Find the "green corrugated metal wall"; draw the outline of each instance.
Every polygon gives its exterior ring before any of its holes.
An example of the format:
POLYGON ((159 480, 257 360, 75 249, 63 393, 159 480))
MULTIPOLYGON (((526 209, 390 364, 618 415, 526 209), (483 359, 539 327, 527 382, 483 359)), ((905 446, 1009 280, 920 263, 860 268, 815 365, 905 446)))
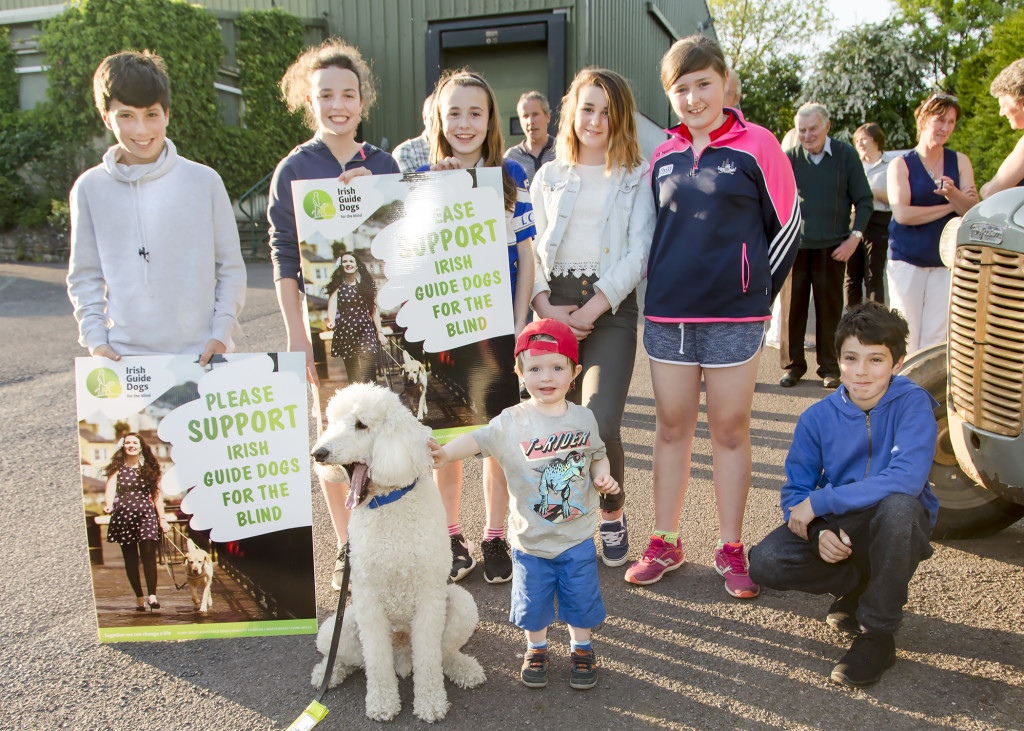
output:
MULTIPOLYGON (((245 9, 267 9, 274 5, 300 17, 322 17, 322 12, 327 12, 332 0, 275 0, 229 0, 191 0, 194 4, 198 4, 215 11, 238 12, 245 9)), ((42 7, 62 4, 53 0, 0 0, 0 11, 18 9, 42 7)))
MULTIPOLYGON (((377 144, 385 137, 391 146, 421 131, 420 110, 426 92, 424 65, 426 32, 429 22, 563 10, 567 16, 566 56, 567 84, 578 69, 586 65, 603 65, 629 77, 641 111, 660 125, 669 123, 669 108, 658 79, 658 62, 672 40, 647 10, 647 2, 637 0, 333 0, 328 14, 331 31, 357 46, 371 60, 379 86, 378 104, 364 128, 364 137, 377 144)), ((654 3, 682 36, 696 32, 698 23, 709 16, 705 0, 660 0, 654 3)), ((506 117, 512 111, 502 110, 506 117)))
POLYGON ((361 52, 370 59, 379 86, 377 106, 364 126, 364 136, 375 144, 386 138, 391 148, 406 138, 417 135, 422 131, 421 110, 423 100, 426 95, 424 63, 426 30, 429 22, 495 15, 504 15, 551 10, 568 3, 552 0, 334 0, 328 24, 332 32, 359 47, 361 52))
MULTIPOLYGON (((358 46, 371 63, 379 85, 378 103, 362 131, 366 139, 377 144, 386 137, 390 147, 421 131, 420 110, 425 93, 425 35, 430 22, 533 13, 564 12, 566 19, 566 85, 578 69, 586 65, 600 65, 614 69, 630 79, 640 110, 659 125, 669 124, 669 108, 658 79, 658 61, 671 42, 669 35, 649 11, 645 0, 275 0, 198 0, 214 13, 229 14, 249 8, 270 8, 272 3, 304 19, 326 18, 330 32, 358 46)), ((653 4, 682 36, 696 31, 698 23, 709 16, 705 0, 657 0, 653 4)), ((0 0, 0 11, 53 5, 45 0, 0 0)), ((506 118, 513 111, 502 110, 506 118)))

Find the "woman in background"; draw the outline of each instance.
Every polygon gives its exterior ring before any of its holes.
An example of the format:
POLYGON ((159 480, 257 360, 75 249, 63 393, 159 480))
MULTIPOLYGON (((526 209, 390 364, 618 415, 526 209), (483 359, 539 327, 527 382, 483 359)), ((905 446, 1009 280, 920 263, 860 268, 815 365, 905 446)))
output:
POLYGON ((886 173, 889 162, 898 155, 884 151, 886 138, 880 126, 872 122, 860 126, 854 134, 853 141, 863 164, 864 171, 872 191, 874 209, 866 227, 861 245, 847 261, 845 284, 846 292, 846 307, 851 308, 863 301, 866 289, 867 298, 885 304, 885 269, 888 246, 888 228, 891 217, 891 209, 888 202, 886 173))
POLYGON ((157 550, 163 533, 171 529, 165 518, 163 501, 160 490, 161 468, 151 450, 138 433, 129 433, 124 436, 105 471, 108 478, 105 491, 104 512, 110 515, 106 541, 120 544, 127 577, 136 597, 136 611, 143 612, 147 610, 147 601, 142 592, 139 569, 141 559, 148 596, 148 607, 153 610, 161 608, 156 596, 157 582, 157 550))
POLYGON ((966 155, 944 148, 961 114, 957 97, 940 92, 931 95, 915 109, 918 131, 918 142, 914 149, 892 161, 887 170, 887 192, 892 211, 889 233, 890 258, 887 276, 891 306, 903 315, 909 326, 907 353, 946 341, 948 315, 950 273, 939 256, 939 240, 945 224, 956 215, 962 215, 978 201, 971 162, 966 155))
POLYGON ((328 303, 328 321, 333 331, 331 350, 331 356, 344 359, 348 383, 375 383, 380 347, 386 339, 382 332, 382 325, 376 301, 376 288, 370 273, 363 263, 351 252, 344 252, 341 257, 327 287, 328 303))

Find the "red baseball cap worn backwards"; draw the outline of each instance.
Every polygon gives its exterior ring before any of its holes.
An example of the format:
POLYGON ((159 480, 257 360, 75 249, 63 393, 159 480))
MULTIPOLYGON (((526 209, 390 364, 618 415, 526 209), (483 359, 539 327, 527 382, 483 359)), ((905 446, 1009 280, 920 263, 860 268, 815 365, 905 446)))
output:
POLYGON ((558 353, 570 359, 574 364, 578 364, 578 343, 575 336, 570 328, 562 322, 552 319, 539 319, 530 323, 523 329, 516 342, 515 357, 524 351, 528 351, 532 354, 550 353, 558 353), (530 338, 537 335, 545 335, 553 338, 555 342, 540 340, 531 341, 530 338))

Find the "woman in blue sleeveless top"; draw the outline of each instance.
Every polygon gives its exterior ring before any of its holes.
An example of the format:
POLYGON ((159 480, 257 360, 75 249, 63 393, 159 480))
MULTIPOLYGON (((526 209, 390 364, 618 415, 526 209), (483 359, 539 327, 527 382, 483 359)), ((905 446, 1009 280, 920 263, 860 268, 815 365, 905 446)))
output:
POLYGON ((889 263, 887 277, 891 305, 902 313, 909 325, 908 352, 943 342, 946 336, 950 273, 939 258, 939 239, 944 226, 954 216, 963 214, 978 201, 971 162, 964 154, 945 149, 944 145, 953 131, 960 114, 960 107, 955 96, 936 92, 917 108, 918 143, 916 147, 889 165, 887 180, 888 195, 893 214, 889 229, 889 263))

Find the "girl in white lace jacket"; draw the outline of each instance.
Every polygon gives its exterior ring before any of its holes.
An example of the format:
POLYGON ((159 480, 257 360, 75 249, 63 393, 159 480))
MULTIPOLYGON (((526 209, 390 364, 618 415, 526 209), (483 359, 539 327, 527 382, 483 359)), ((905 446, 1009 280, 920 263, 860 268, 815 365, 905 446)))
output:
MULTIPOLYGON (((650 166, 640 155, 634 116, 635 102, 626 80, 613 71, 589 67, 578 73, 563 101, 556 148, 556 160, 541 167, 530 187, 538 236, 533 242, 536 264, 532 306, 539 317, 556 319, 570 326, 579 341, 581 373, 568 398, 593 410, 608 452, 613 477, 624 486, 624 456, 619 430, 633 370, 638 313, 635 289, 644 275, 655 220, 653 198, 644 183, 650 166)), ((603 562, 616 567, 628 559, 628 542, 623 511, 624 493, 601 495, 603 562)))

